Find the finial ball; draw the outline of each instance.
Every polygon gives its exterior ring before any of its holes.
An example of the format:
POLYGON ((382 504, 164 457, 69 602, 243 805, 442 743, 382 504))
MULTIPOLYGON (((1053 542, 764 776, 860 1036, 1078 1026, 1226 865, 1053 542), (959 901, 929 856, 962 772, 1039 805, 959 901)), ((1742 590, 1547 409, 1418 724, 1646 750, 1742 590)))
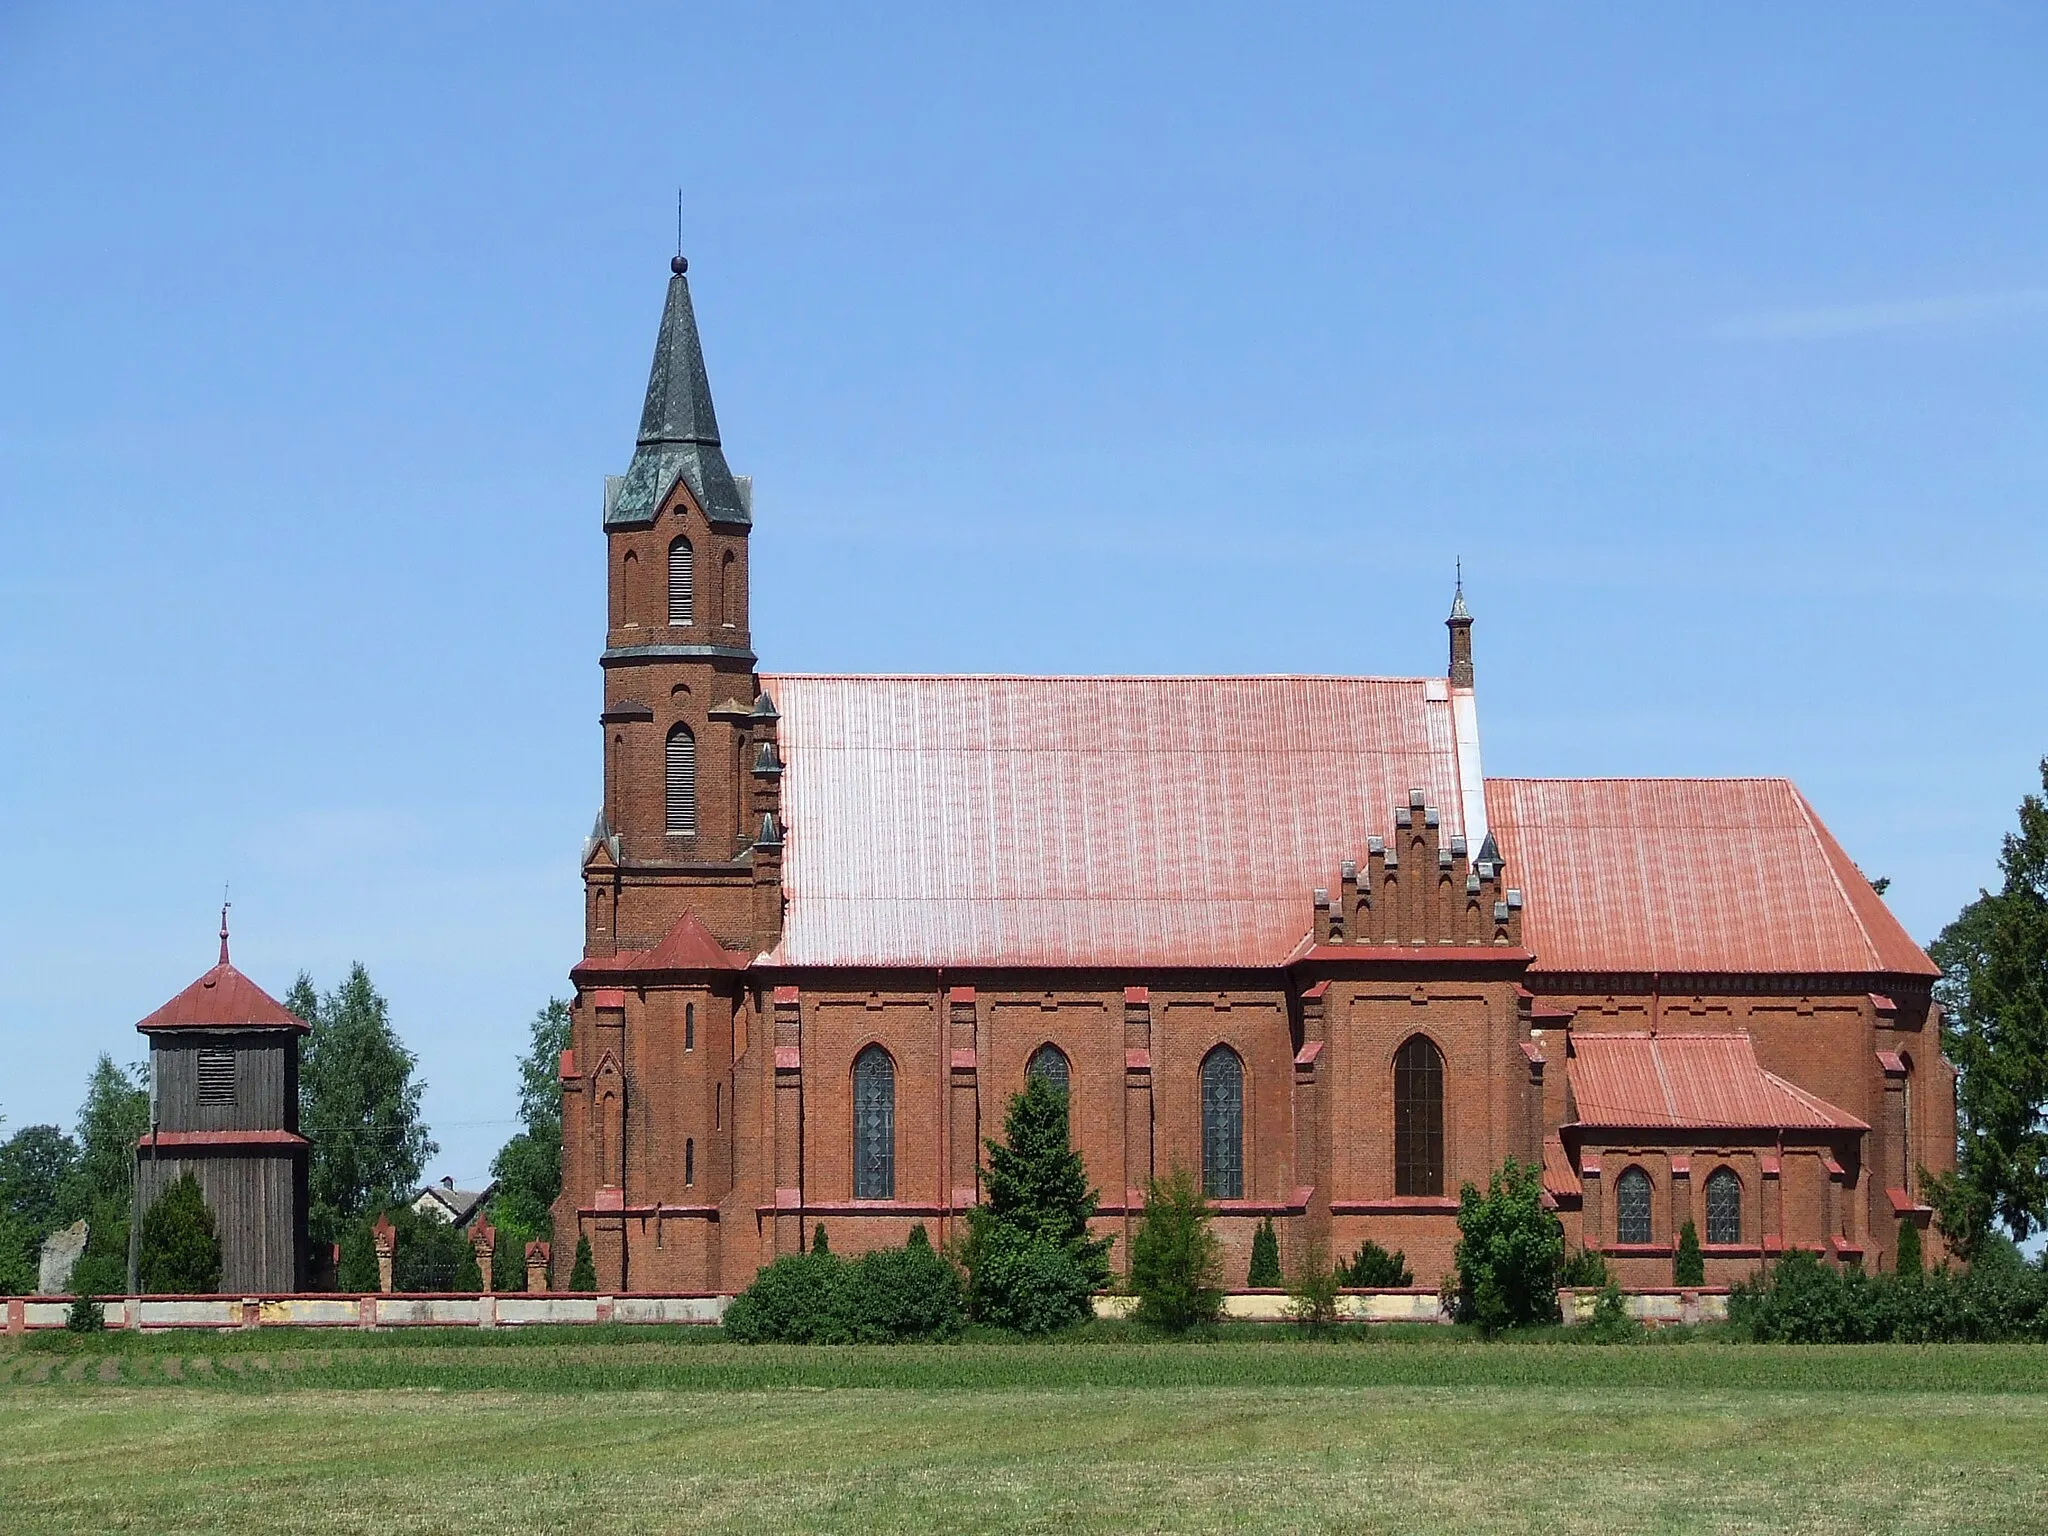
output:
POLYGON ((688 263, 686 258, 679 254, 671 259, 671 272, 676 275, 684 275, 688 269, 688 263))

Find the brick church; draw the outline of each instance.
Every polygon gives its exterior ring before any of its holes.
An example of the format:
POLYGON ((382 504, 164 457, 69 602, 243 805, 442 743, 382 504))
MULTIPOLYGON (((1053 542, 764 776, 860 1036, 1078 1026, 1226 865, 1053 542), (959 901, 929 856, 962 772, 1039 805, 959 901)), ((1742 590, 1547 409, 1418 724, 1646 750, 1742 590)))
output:
POLYGON ((1902 1223, 1927 1224, 1924 1176, 1953 1166, 1954 1074, 1940 1054, 1931 965, 1794 786, 1783 779, 1489 779, 1482 767, 1471 614, 1453 599, 1443 676, 1154 678, 784 674, 759 670, 749 630, 751 487, 724 456, 682 258, 674 262, 632 462, 607 484, 602 806, 583 854, 586 939, 562 1069, 565 1189, 555 1213, 557 1254, 587 1234, 605 1290, 734 1291, 821 1220, 838 1252, 901 1242, 917 1222, 943 1241, 977 1199, 981 1147, 1031 1073, 1068 1085, 1072 1130, 1121 1260, 1149 1178, 1176 1161, 1198 1174, 1216 1208, 1230 1283, 1243 1283, 1254 1228, 1272 1216, 1288 1259, 1315 1235, 1340 1257, 1367 1238, 1404 1251, 1423 1285, 1451 1267, 1458 1190, 1512 1156, 1537 1162, 1570 1244, 1600 1250, 1625 1284, 1668 1284, 1678 1230, 1693 1220, 1717 1284, 1792 1246, 1870 1268, 1888 1265, 1902 1223))

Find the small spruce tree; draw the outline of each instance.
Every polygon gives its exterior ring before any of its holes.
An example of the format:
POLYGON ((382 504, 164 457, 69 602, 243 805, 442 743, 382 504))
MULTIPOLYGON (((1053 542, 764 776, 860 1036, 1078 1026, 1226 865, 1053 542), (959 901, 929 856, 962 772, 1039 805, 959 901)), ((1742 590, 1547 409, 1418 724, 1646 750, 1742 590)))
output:
POLYGON ((569 1291, 584 1293, 597 1291, 597 1284, 591 1247, 586 1233, 578 1238, 568 1286, 569 1291))
POLYGON ((1112 1239, 1090 1237, 1088 1224, 1098 1204, 1080 1157, 1069 1144, 1067 1092, 1044 1076, 1030 1076, 1025 1091, 1010 1099, 1002 1142, 987 1141, 986 1201, 968 1212, 969 1235, 962 1254, 970 1274, 970 1307, 977 1320, 1028 1333, 1050 1332, 1092 1316, 1092 1295, 1109 1282, 1108 1252, 1112 1239))
POLYGON ((1220 1314, 1223 1296, 1219 1245, 1210 1227, 1211 1212, 1205 1197, 1187 1170, 1176 1161, 1165 1178, 1151 1180, 1141 1221, 1132 1237, 1130 1283, 1138 1298, 1136 1320, 1173 1332, 1183 1332, 1199 1323, 1213 1322, 1220 1314))
POLYGON ((1276 1232, 1270 1215, 1261 1224, 1254 1236, 1246 1284, 1253 1288, 1276 1288, 1284 1284, 1276 1232))
POLYGON ((1699 1286, 1705 1281, 1704 1257, 1694 1222, 1688 1218, 1683 1224, 1674 1257, 1674 1284, 1681 1287, 1699 1286))
POLYGON ((1910 1220, 1900 1222, 1894 1265, 1896 1274, 1902 1278, 1919 1278, 1923 1275, 1924 1265, 1921 1237, 1917 1223, 1910 1220))
POLYGON ((1374 1241, 1367 1239, 1361 1245, 1349 1263, 1338 1267, 1339 1280, 1344 1285, 1363 1289, 1404 1288, 1414 1286, 1414 1278, 1401 1249, 1390 1253, 1374 1241))
POLYGON ((1296 1271, 1289 1283, 1289 1315, 1297 1325, 1307 1331, 1321 1333, 1338 1321, 1340 1278, 1322 1238, 1312 1237, 1302 1245, 1296 1271))
POLYGON ((80 1333, 100 1332, 104 1330, 105 1324, 103 1305, 89 1295, 81 1294, 74 1297, 66 1315, 65 1327, 69 1332, 80 1333))
POLYGON ((214 1218, 194 1175, 189 1170, 158 1198, 143 1218, 139 1264, 139 1281, 142 1292, 153 1294, 209 1294, 219 1291, 222 1274, 222 1253, 214 1218))
POLYGON ((814 1255, 824 1255, 830 1252, 825 1224, 821 1221, 815 1225, 813 1238, 810 1252, 814 1255))

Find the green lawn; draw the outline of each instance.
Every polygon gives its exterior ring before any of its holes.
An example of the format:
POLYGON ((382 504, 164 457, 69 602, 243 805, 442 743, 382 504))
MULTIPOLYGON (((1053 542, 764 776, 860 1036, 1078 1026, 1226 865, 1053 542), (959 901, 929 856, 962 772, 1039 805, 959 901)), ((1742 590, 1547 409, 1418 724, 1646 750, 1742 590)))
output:
POLYGON ((746 1349, 698 1336, 295 1336, 263 1334, 0 1344, 0 1528, 10 1532, 135 1531, 549 1532, 894 1531, 2048 1531, 2048 1349, 2022 1347, 1795 1349, 1701 1343, 1609 1347, 1403 1339, 1152 1344, 1114 1337, 1064 1345, 977 1344, 905 1349, 746 1349))

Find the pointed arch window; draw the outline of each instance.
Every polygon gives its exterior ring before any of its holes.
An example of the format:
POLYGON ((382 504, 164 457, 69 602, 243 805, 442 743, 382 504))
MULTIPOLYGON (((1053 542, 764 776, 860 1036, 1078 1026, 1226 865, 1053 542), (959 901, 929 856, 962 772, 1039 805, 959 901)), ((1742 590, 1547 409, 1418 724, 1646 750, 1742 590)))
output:
POLYGON ((1213 1199, 1244 1199, 1243 1138, 1243 1069, 1239 1056, 1227 1046, 1218 1046, 1203 1060, 1200 1077, 1202 1137, 1202 1172, 1204 1193, 1213 1199))
POLYGON ((698 828, 696 773, 696 742, 687 725, 678 723, 669 733, 666 745, 666 831, 673 835, 696 835, 698 828))
POLYGON ((1434 1042, 1418 1034, 1403 1044, 1394 1059, 1395 1193, 1399 1196, 1442 1196, 1444 1186, 1443 1059, 1434 1042))
POLYGON ((733 551, 727 549, 722 556, 720 571, 720 620, 724 627, 737 627, 738 610, 736 558, 733 551))
POLYGON ((1707 1225, 1707 1242, 1711 1245, 1734 1245, 1742 1243, 1742 1190, 1739 1178, 1730 1168, 1722 1167, 1710 1175, 1705 1186, 1707 1225))
POLYGON ((678 536, 669 546, 669 563, 668 619, 671 625, 690 625, 693 620, 693 549, 687 537, 678 536))
POLYGON ((854 1197, 858 1199, 894 1199, 894 1067, 889 1054, 879 1045, 869 1045, 856 1056, 853 1072, 854 1125, 854 1197))
POLYGON ((1063 1093, 1070 1092, 1070 1064, 1068 1058, 1055 1044, 1047 1043, 1041 1045, 1031 1056, 1027 1065, 1027 1079, 1036 1078, 1044 1079, 1063 1093))
POLYGON ((1630 1167, 1622 1173, 1616 1184, 1617 1242, 1624 1244, 1650 1244, 1654 1239, 1652 1185, 1648 1174, 1641 1167, 1630 1167))

